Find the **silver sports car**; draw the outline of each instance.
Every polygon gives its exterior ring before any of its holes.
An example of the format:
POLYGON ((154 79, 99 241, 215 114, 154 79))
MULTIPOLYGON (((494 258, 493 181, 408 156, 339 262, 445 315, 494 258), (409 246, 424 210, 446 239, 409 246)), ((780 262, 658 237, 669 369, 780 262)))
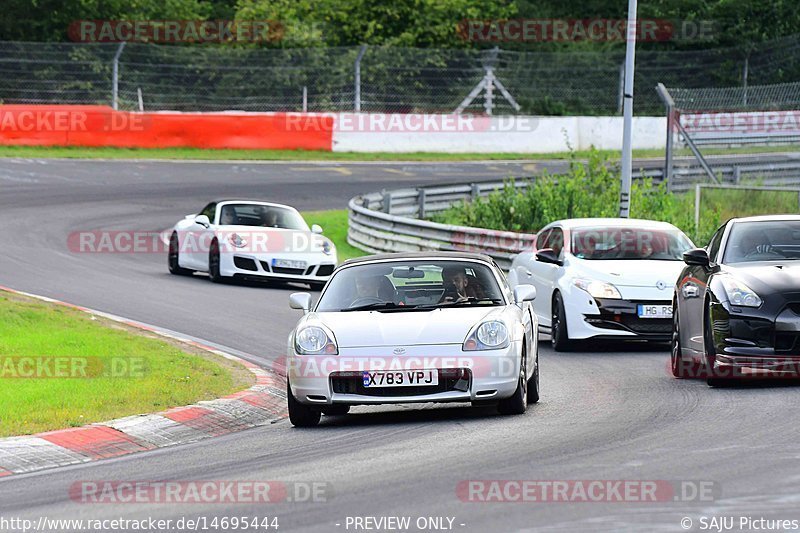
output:
POLYGON ((352 405, 427 402, 471 402, 475 404, 496 403, 501 414, 520 414, 539 398, 539 378, 537 324, 530 303, 535 297, 535 287, 521 284, 511 291, 503 273, 490 257, 476 254, 440 252, 377 255, 347 261, 335 270, 314 306, 309 293, 295 293, 290 296, 290 306, 305 312, 288 339, 288 405, 291 422, 296 426, 313 426, 319 422, 321 413, 328 415, 346 414, 352 405))

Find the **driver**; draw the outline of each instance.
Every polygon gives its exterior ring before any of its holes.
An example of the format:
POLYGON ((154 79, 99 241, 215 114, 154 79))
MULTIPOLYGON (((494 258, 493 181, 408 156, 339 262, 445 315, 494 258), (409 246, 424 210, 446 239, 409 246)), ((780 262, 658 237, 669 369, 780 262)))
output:
POLYGON ((357 277, 355 281, 356 283, 356 299, 363 298, 374 298, 379 299, 380 276, 370 276, 368 277, 357 277))
POLYGON ((743 257, 748 257, 754 255, 775 253, 774 249, 766 237, 762 232, 755 231, 751 231, 744 234, 740 242, 740 248, 743 257))
POLYGON ((220 218, 220 225, 234 225, 235 221, 235 214, 231 208, 226 208, 222 210, 220 218))

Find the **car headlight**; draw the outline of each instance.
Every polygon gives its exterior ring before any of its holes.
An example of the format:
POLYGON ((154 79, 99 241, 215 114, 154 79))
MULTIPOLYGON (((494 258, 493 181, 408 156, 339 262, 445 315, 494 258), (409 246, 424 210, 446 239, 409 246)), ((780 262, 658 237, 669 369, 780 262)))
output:
POLYGON ((743 283, 731 277, 724 276, 719 277, 731 304, 736 306, 751 307, 759 307, 762 303, 762 299, 751 289, 743 283))
POLYGON ((621 299, 621 295, 617 288, 613 284, 589 279, 579 278, 573 279, 573 284, 577 287, 587 292, 594 298, 621 299))
POLYGON ((236 233, 234 233, 229 237, 229 241, 235 248, 244 248, 247 244, 247 240, 236 233))
POLYGON ((323 354, 334 355, 338 354, 338 349, 332 334, 320 327, 316 326, 308 326, 297 332, 295 336, 295 346, 298 353, 303 354, 323 354))
POLYGON ((508 328, 503 322, 496 320, 491 320, 482 323, 469 334, 462 347, 463 351, 489 350, 500 349, 509 345, 509 339, 508 328))

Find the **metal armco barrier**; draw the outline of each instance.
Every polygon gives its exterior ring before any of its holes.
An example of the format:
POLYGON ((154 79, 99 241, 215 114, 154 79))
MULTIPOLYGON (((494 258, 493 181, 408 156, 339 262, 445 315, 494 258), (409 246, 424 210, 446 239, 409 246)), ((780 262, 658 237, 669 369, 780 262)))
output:
MULTIPOLYGON (((434 213, 444 211, 457 202, 487 195, 506 184, 500 181, 400 189, 363 194, 351 199, 348 206, 349 214, 348 243, 370 253, 417 251, 455 250, 485 253, 493 257, 500 267, 507 271, 510 267, 513 256, 523 250, 532 248, 536 235, 436 223, 423 219, 434 213)), ((739 157, 735 162, 715 163, 714 168, 722 183, 737 184, 744 179, 757 179, 762 186, 800 186, 800 160, 787 159, 784 154, 739 157)), ((702 168, 693 166, 675 166, 671 190, 678 192, 687 191, 697 183, 707 183, 709 179, 702 168)), ((656 184, 663 179, 662 168, 652 168, 633 173, 635 178, 651 178, 656 184)), ((526 177, 513 182, 516 188, 526 188, 532 178, 526 177)))

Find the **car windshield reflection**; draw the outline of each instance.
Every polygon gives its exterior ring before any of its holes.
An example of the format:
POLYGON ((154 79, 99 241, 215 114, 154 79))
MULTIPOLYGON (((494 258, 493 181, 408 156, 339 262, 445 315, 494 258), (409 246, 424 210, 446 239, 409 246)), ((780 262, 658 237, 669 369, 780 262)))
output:
POLYGON ((733 225, 726 249, 724 262, 731 263, 766 261, 780 261, 800 259, 800 221, 757 221, 753 222, 741 222, 733 225))
POLYGON ((572 233, 572 254, 579 259, 594 260, 652 260, 681 261, 683 253, 692 247, 692 243, 681 231, 673 230, 604 227, 593 229, 575 229, 572 233))

